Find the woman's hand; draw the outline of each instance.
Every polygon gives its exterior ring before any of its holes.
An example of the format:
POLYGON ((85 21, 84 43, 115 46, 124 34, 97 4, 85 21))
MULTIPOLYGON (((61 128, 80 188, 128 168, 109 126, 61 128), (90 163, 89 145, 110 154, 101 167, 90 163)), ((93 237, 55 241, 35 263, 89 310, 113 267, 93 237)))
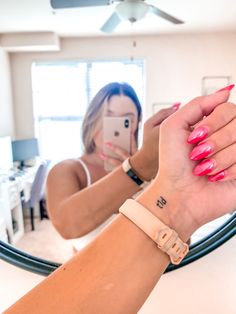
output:
MULTIPOLYGON (((119 166, 123 163, 123 161, 131 156, 127 151, 111 143, 107 143, 105 144, 111 151, 111 152, 115 153, 117 156, 116 158, 109 156, 103 153, 100 154, 100 158, 103 160, 107 160, 105 161, 110 164, 114 169, 119 166)), ((132 150, 136 151, 137 149, 136 144, 133 144, 132 146, 132 150)), ((131 142, 134 143, 134 140, 131 142)))
POLYGON ((155 114, 144 123, 144 127, 143 142, 141 149, 137 153, 137 142, 133 133, 131 141, 131 152, 130 154, 125 150, 111 143, 106 143, 106 145, 111 151, 118 156, 114 158, 104 154, 100 154, 101 158, 109 163, 115 168, 121 165, 124 160, 138 153, 138 158, 141 168, 137 166, 135 168, 136 162, 136 156, 134 162, 130 161, 135 170, 137 169, 137 173, 139 173, 141 177, 148 181, 156 175, 158 167, 157 157, 158 155, 159 126, 165 119, 179 109, 180 103, 176 103, 169 108, 163 109, 155 114))
POLYGON ((223 91, 211 95, 194 99, 162 124, 160 134, 160 138, 159 171, 152 188, 158 194, 156 197, 157 202, 162 197, 166 202, 161 210, 169 219, 169 224, 187 239, 197 228, 206 223, 233 210, 236 204, 236 106, 230 103, 226 103, 229 95, 229 91, 223 91), (197 125, 193 131, 192 125, 197 125), (210 182, 220 179, 218 182, 210 182))
POLYGON ((140 177, 147 181, 149 181, 154 178, 157 172, 158 168, 158 164, 159 142, 159 136, 160 126, 163 121, 179 109, 180 103, 175 103, 172 107, 161 110, 155 114, 145 122, 144 127, 143 138, 143 142, 142 146, 138 152, 135 155, 131 157, 130 162, 135 171, 139 174, 140 177))

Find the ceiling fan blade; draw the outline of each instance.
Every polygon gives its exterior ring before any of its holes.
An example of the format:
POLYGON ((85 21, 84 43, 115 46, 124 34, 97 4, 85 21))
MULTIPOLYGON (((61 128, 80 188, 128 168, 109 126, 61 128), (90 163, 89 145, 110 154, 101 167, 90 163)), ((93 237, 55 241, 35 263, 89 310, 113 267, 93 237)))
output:
POLYGON ((149 11, 154 14, 161 17, 166 20, 175 24, 183 24, 184 22, 170 15, 154 6, 150 5, 149 6, 149 11))
POLYGON ((53 9, 73 8, 80 7, 101 6, 109 5, 111 0, 50 0, 51 5, 53 9))
POLYGON ((121 20, 118 15, 114 12, 104 24, 100 29, 102 31, 108 33, 110 33, 115 30, 115 29, 119 24, 121 21, 121 20))

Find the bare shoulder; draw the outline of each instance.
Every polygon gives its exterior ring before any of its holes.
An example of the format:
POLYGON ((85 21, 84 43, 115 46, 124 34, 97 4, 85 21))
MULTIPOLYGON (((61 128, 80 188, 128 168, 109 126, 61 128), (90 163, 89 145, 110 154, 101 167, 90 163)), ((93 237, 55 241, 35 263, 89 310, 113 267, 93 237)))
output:
POLYGON ((54 165, 50 170, 49 174, 54 174, 52 175, 67 173, 69 171, 71 173, 76 172, 76 169, 78 165, 78 161, 74 159, 66 159, 68 160, 64 160, 54 165))
POLYGON ((83 182, 83 176, 84 176, 82 167, 80 163, 77 159, 66 159, 54 165, 50 170, 48 176, 48 181, 61 180, 59 181, 64 182, 68 180, 75 180, 81 182, 83 182))

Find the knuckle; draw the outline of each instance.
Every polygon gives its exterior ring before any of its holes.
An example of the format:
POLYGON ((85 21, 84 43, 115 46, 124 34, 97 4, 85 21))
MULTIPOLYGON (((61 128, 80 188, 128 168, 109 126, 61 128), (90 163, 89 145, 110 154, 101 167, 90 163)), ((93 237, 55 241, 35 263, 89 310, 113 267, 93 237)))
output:
POLYGON ((232 109, 236 110, 236 105, 235 104, 231 102, 228 102, 224 104, 229 104, 227 105, 231 106, 232 109))
POLYGON ((236 164, 234 164, 229 168, 227 169, 227 173, 230 175, 234 175, 235 178, 236 176, 236 164))
POLYGON ((222 112, 230 110, 228 109, 232 110, 235 110, 236 108, 235 104, 234 104, 230 102, 225 102, 227 103, 224 103, 216 107, 215 111, 222 112))
POLYGON ((225 123, 229 123, 229 121, 233 119, 232 114, 233 112, 236 116, 236 107, 233 103, 229 103, 228 101, 228 103, 224 103, 216 107, 214 111, 214 115, 220 116, 220 118, 221 122, 225 123))
POLYGON ((162 131, 168 129, 170 126, 170 120, 165 120, 161 123, 160 127, 162 131))
POLYGON ((168 108, 167 108, 163 108, 161 109, 157 112, 155 116, 156 116, 156 117, 165 113, 167 109, 168 111, 168 108))
POLYGON ((196 103, 194 102, 198 103, 202 102, 206 97, 207 96, 198 96, 194 98, 193 98, 191 102, 193 102, 196 103))

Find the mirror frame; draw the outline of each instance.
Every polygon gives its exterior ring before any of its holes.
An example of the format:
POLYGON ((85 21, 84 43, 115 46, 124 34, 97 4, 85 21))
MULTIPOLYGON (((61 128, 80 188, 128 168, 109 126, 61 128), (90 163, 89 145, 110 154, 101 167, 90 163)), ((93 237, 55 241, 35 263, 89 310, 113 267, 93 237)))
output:
MULTIPOLYGON (((206 237, 190 246, 190 250, 188 254, 180 264, 176 265, 170 264, 165 271, 165 273, 177 269, 186 265, 204 256, 209 253, 223 244, 231 238, 236 234, 236 211, 226 222, 207 236, 206 237)), ((0 242, 0 259, 1 259, 13 265, 40 275, 47 276, 57 269, 62 264, 53 262, 28 254, 25 252, 21 251, 10 245, 1 241, 0 242)))

